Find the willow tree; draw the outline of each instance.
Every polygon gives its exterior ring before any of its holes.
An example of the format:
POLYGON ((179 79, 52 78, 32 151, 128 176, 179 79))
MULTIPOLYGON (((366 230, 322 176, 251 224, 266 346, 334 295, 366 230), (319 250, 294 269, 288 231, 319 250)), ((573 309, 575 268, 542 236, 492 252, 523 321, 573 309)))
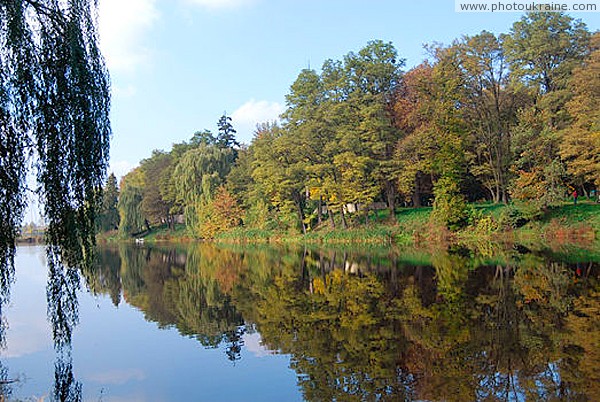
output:
POLYGON ((225 178, 230 171, 233 152, 233 148, 222 148, 214 144, 201 143, 198 147, 190 150, 182 155, 171 176, 179 205, 183 205, 187 227, 194 235, 198 235, 204 221, 203 210, 212 200, 217 188, 224 184, 225 178))
POLYGON ((108 74, 97 44, 97 2, 93 0, 0 0, 0 249, 0 257, 3 268, 12 267, 15 250, 15 242, 26 203, 26 176, 30 166, 35 165, 38 183, 37 192, 44 206, 44 215, 48 224, 47 241, 50 251, 60 250, 61 262, 75 266, 90 257, 94 241, 95 199, 102 185, 108 161, 110 129, 109 116, 110 99, 108 74))
POLYGON ((49 277, 47 286, 48 316, 51 324, 56 352, 54 400, 81 400, 81 385, 73 376, 70 344, 72 332, 78 320, 77 290, 79 285, 77 270, 64 268, 90 264, 94 244, 96 207, 108 161, 110 130, 109 115, 110 99, 108 74, 97 46, 97 0, 0 0, 0 276, 2 288, 0 303, 0 318, 14 270, 15 244, 27 199, 26 177, 30 168, 35 166, 38 185, 36 192, 44 207, 44 216, 48 226, 46 235, 49 277))

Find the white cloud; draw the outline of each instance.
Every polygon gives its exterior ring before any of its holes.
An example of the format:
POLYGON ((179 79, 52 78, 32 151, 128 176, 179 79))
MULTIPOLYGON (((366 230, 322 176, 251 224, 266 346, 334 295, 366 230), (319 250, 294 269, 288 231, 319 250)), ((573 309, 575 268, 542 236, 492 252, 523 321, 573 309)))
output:
POLYGON ((238 134, 238 138, 243 142, 249 142, 253 135, 257 124, 267 122, 277 121, 279 119, 279 115, 284 111, 284 106, 277 102, 271 102, 264 100, 257 101, 254 99, 250 99, 231 114, 232 123, 238 134))
POLYGON ((255 0, 186 0, 188 4, 198 5, 199 6, 210 9, 231 9, 253 4, 255 0))
POLYGON ((132 163, 128 161, 111 161, 108 171, 110 175, 110 173, 114 173, 117 179, 117 182, 120 182, 121 178, 135 168, 137 165, 132 163))
POLYGON ((147 61, 150 52, 144 45, 143 37, 159 19, 159 14, 155 4, 157 0, 100 0, 99 9, 99 19, 100 45, 110 70, 126 71, 131 72, 139 65, 147 61))
POLYGON ((246 349, 250 352, 256 357, 263 357, 275 354, 275 352, 269 349, 262 343, 262 339, 260 333, 254 333, 250 334, 243 334, 244 345, 246 349))
POLYGON ((105 372, 101 372, 87 376, 89 380, 103 384, 114 385, 122 385, 127 383, 131 381, 142 381, 146 379, 146 375, 142 369, 133 368, 129 369, 117 369, 109 370, 105 372))
POLYGON ((112 93, 113 97, 124 98, 131 98, 135 96, 137 92, 137 90, 134 86, 130 84, 126 85, 123 87, 116 85, 112 84, 112 93))

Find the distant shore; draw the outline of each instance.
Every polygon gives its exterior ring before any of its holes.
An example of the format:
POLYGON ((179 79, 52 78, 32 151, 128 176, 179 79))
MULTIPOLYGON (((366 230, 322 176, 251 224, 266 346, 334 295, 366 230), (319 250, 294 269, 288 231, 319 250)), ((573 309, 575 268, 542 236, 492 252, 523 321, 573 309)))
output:
MULTIPOLYGON (((146 243, 167 242, 191 242, 199 240, 208 240, 220 243, 244 244, 267 243, 346 244, 387 245, 406 245, 428 243, 444 243, 485 241, 502 242, 521 242, 540 241, 557 244, 580 244, 596 247, 600 238, 600 204, 589 202, 582 202, 576 205, 567 204, 549 209, 536 218, 526 222, 519 221, 525 219, 515 215, 514 210, 510 206, 503 204, 486 204, 474 206, 476 218, 466 228, 453 232, 434 224, 430 218, 432 207, 397 209, 393 221, 383 212, 373 218, 367 223, 360 223, 346 229, 337 226, 334 230, 325 221, 320 227, 309 230, 307 234, 283 232, 275 230, 258 229, 241 226, 219 234, 213 239, 196 239, 187 232, 184 225, 178 225, 175 230, 162 226, 153 228, 150 232, 137 237, 146 243)), ((99 242, 124 240, 115 232, 98 235, 99 242)))

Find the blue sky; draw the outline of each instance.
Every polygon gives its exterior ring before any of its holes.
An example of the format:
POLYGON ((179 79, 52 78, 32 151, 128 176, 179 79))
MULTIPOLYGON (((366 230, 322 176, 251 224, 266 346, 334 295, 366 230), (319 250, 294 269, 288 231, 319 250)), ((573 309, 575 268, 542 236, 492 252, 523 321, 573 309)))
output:
MULTIPOLYGON (((155 149, 169 149, 173 143, 188 140, 195 131, 206 129, 216 131, 216 123, 225 110, 231 116, 240 141, 249 143, 256 123, 274 119, 285 108, 285 96, 300 70, 309 66, 318 70, 326 58, 339 59, 350 51, 357 51, 370 40, 379 39, 393 42, 401 57, 406 59, 406 69, 418 64, 427 57, 422 45, 434 42, 448 43, 464 34, 471 35, 486 29, 495 33, 508 32, 513 22, 522 16, 517 13, 455 13, 453 0, 387 1, 383 0, 100 0, 101 47, 107 59, 112 81, 112 119, 111 170, 121 177, 155 149)), ((571 14, 583 20, 592 32, 600 28, 600 13, 571 14)))

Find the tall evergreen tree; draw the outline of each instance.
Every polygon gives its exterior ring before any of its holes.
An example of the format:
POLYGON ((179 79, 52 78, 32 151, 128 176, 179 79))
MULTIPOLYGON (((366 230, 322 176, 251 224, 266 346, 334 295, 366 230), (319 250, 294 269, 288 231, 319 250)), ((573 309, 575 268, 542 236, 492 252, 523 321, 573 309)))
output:
POLYGON ((241 146, 235 137, 236 131, 233 127, 232 123, 232 118, 228 116, 224 113, 220 118, 217 124, 218 128, 218 133, 216 137, 216 142, 219 147, 226 148, 232 148, 241 146))
POLYGON ((118 207, 119 191, 117 185, 117 180, 115 174, 111 173, 108 178, 102 194, 102 201, 99 209, 98 222, 98 229, 104 232, 117 229, 119 225, 119 214, 118 207))

